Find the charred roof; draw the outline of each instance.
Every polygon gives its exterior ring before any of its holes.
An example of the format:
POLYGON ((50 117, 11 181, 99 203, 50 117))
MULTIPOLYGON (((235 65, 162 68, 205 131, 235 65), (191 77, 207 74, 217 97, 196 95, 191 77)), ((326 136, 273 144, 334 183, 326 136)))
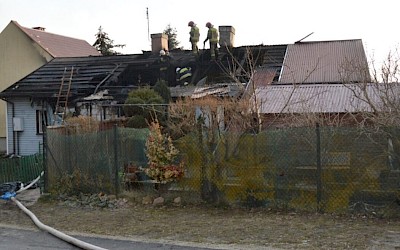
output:
MULTIPOLYGON (((251 77, 250 72, 255 72, 253 80, 260 86, 275 84, 288 83, 295 73, 299 77, 309 72, 308 79, 316 79, 315 82, 322 83, 336 83, 340 81, 340 72, 336 72, 341 62, 346 60, 351 55, 364 65, 366 60, 361 40, 347 40, 343 41, 312 42, 290 45, 264 45, 236 47, 229 50, 220 48, 217 61, 210 61, 210 50, 200 50, 197 58, 190 50, 176 50, 170 51, 168 67, 168 83, 169 87, 177 86, 175 68, 180 67, 191 67, 193 72, 192 83, 196 83, 206 77, 205 84, 248 83, 251 77), (330 62, 323 65, 309 69, 303 69, 307 62, 316 62, 330 62), (317 58, 313 57, 317 51, 317 58), (295 57, 302 54, 301 58, 295 57)), ((71 85, 70 98, 71 102, 105 90, 118 101, 122 102, 132 89, 142 86, 153 86, 160 77, 160 55, 145 50, 142 54, 86 57, 56 58, 0 93, 0 98, 5 99, 15 97, 29 97, 33 99, 53 99, 57 97, 62 79, 68 82, 71 75, 71 85)), ((359 81, 364 79, 351 78, 352 81, 359 81)), ((302 82, 310 83, 310 80, 302 82)))
MULTIPOLYGON (((71 81, 70 102, 107 89, 109 95, 119 97, 122 102, 130 90, 145 85, 153 86, 159 77, 160 67, 159 55, 146 51, 141 54, 87 57, 56 58, 46 64, 0 93, 0 97, 4 99, 16 97, 29 97, 33 99, 56 99, 62 81, 71 81)), ((257 58, 257 65, 280 68, 283 62, 286 46, 281 45, 277 46, 265 46, 243 47, 234 48, 231 52, 220 50, 218 62, 210 62, 210 55, 208 50, 201 50, 199 57, 195 57, 191 51, 181 50, 170 51, 169 82, 170 87, 176 86, 175 73, 175 67, 191 67, 194 73, 192 82, 196 82, 207 76, 207 83, 219 82, 217 83, 232 82, 232 78, 227 71, 232 70, 236 62, 242 63, 241 67, 236 66, 238 78, 246 78, 242 71, 248 68, 246 57, 257 58)), ((249 79, 240 79, 245 82, 249 79)))

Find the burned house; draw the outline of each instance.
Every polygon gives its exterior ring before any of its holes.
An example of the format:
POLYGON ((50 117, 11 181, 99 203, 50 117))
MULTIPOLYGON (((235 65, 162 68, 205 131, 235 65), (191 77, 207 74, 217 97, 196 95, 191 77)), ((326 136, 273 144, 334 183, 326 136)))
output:
MULTIPOLYGON (((251 93, 264 93, 255 90, 271 86, 284 86, 292 83, 283 81, 283 79, 293 79, 293 74, 302 74, 309 69, 303 65, 307 65, 296 54, 300 48, 307 48, 304 53, 311 56, 308 61, 330 62, 329 56, 325 61, 318 59, 319 55, 313 52, 326 42, 305 43, 292 45, 259 45, 234 47, 234 30, 229 26, 223 26, 220 30, 220 47, 217 60, 211 61, 209 50, 200 50, 197 57, 191 51, 176 49, 169 52, 167 64, 162 61, 159 53, 161 49, 166 51, 165 36, 159 35, 152 36, 152 51, 144 51, 139 54, 126 55, 55 58, 0 93, 0 98, 7 102, 7 153, 27 155, 38 152, 38 144, 43 141, 43 128, 47 125, 56 125, 63 121, 63 116, 67 113, 76 115, 80 114, 94 117, 99 120, 108 120, 124 115, 119 105, 124 103, 130 91, 145 86, 153 87, 160 79, 164 79, 171 92, 173 98, 185 97, 200 98, 209 95, 233 98, 239 98, 247 91, 251 93), (184 86, 180 85, 176 78, 176 68, 189 67, 193 70, 190 83, 184 86), (165 68, 166 72, 162 78, 160 68, 165 68), (291 62, 292 67, 286 67, 286 62, 291 62)), ((339 44, 338 48, 345 48, 355 45, 364 54, 361 40, 351 40, 349 41, 334 41, 328 45, 339 44)), ((333 66, 328 64, 320 68, 316 68, 309 74, 322 74, 326 78, 333 66)), ((335 81, 339 78, 334 75, 335 81)))

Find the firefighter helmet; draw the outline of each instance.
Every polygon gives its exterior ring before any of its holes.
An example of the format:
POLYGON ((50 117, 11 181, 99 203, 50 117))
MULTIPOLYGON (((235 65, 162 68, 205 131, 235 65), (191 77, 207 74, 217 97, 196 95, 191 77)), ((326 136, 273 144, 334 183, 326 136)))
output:
POLYGON ((188 26, 192 27, 194 24, 193 20, 192 22, 191 20, 188 24, 188 26))
POLYGON ((207 21, 206 26, 208 28, 212 27, 212 25, 209 21, 208 23, 207 21))

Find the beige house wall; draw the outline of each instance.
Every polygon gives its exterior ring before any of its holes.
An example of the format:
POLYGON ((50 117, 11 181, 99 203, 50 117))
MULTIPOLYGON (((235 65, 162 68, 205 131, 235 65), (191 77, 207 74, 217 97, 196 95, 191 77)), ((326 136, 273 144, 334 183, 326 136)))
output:
MULTIPOLYGON (((7 27, 0 33, 0 91, 2 91, 49 61, 53 58, 32 40, 18 27, 11 21, 7 27)), ((6 148, 6 102, 0 99, 0 152, 4 152, 6 148)))

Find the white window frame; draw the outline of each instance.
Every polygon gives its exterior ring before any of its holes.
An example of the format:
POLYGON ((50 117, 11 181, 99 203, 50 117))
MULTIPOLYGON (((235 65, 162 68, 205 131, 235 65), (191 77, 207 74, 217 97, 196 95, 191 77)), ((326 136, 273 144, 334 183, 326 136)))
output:
POLYGON ((44 132, 44 127, 48 125, 47 112, 44 110, 36 110, 36 130, 37 134, 43 134, 44 132))

